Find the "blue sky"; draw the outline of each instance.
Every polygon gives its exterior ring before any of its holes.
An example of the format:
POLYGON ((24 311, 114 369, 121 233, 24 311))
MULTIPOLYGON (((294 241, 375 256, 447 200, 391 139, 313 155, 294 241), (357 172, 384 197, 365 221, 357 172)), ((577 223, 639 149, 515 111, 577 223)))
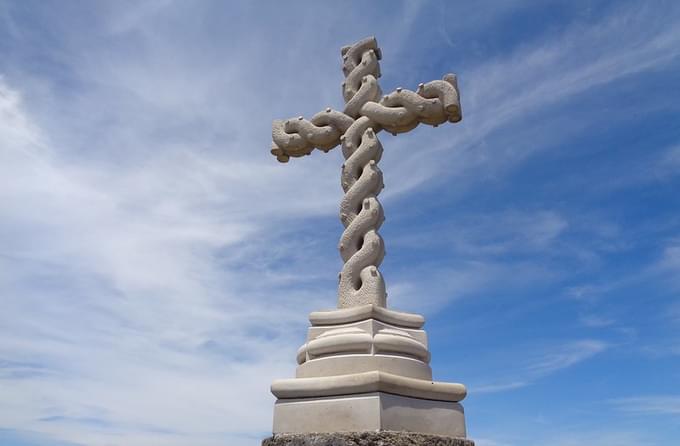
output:
POLYGON ((295 352, 305 337, 308 312, 334 306, 340 259, 335 247, 342 228, 337 216, 341 154, 336 150, 280 164, 269 154, 271 120, 342 107, 339 47, 374 34, 383 50, 382 89, 411 88, 452 71, 459 75, 464 119, 460 124, 420 128, 400 136, 382 135, 386 222, 382 229, 388 253, 383 264, 391 308, 426 314, 436 380, 464 382, 470 390, 465 403, 469 434, 479 446, 540 445, 671 445, 680 440, 680 83, 680 5, 673 1, 397 2, 186 2, 158 0, 128 2, 0 1, 0 411, 0 445, 256 445, 270 431, 273 399, 268 390, 271 379, 294 376, 295 352))

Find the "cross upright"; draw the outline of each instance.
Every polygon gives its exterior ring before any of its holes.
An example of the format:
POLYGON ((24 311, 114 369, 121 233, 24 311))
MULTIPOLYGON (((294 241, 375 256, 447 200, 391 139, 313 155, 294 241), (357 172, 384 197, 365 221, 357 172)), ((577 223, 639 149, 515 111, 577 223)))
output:
POLYGON ((383 208, 377 198, 383 187, 382 173, 377 164, 384 150, 376 134, 383 129, 395 135, 413 130, 419 123, 437 126, 448 121, 454 123, 462 120, 456 75, 446 74, 443 79, 419 84, 416 92, 401 88, 383 97, 379 84, 381 52, 374 36, 342 48, 344 81, 342 87, 345 106, 342 112, 328 108, 307 120, 302 117, 273 121, 271 153, 281 162, 287 162, 290 158, 308 155, 315 149, 327 152, 341 143, 345 162, 342 166, 341 184, 345 193, 340 206, 340 218, 345 228, 338 246, 344 265, 339 275, 338 308, 347 308, 371 304, 377 307, 386 307, 386 294, 384 280, 378 268, 385 254, 384 243, 378 231, 384 220, 383 208))

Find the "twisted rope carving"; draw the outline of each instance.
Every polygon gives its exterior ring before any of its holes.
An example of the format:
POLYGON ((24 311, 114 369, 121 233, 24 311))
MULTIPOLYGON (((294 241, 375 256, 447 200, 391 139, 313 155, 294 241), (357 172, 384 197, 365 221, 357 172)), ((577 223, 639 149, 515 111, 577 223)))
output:
POLYGON ((323 112, 317 113, 309 121, 301 117, 284 120, 277 120, 273 121, 272 136, 273 140, 271 153, 276 156, 278 161, 287 162, 290 157, 299 157, 310 154, 316 148, 326 152, 338 145, 340 136, 347 130, 354 120, 343 113, 328 108, 323 112))
POLYGON ((414 128, 420 123, 436 126, 445 122, 457 122, 462 120, 456 76, 450 73, 438 80, 419 85, 416 92, 399 88, 384 97, 379 86, 381 52, 374 36, 342 48, 344 81, 341 85, 346 108, 341 112, 328 108, 307 120, 302 117, 273 122, 271 153, 281 162, 287 162, 289 158, 309 155, 315 148, 327 152, 341 143, 345 162, 342 169, 341 183, 345 194, 341 203, 340 216, 345 229, 340 239, 339 248, 344 265, 339 277, 338 307, 342 308, 370 303, 383 307, 386 303, 385 283, 378 269, 385 254, 383 238, 377 232, 384 220, 383 208, 377 198, 383 187, 382 173, 377 165, 383 150, 376 134, 383 129, 395 134, 406 132, 414 128))
POLYGON ((384 220, 383 208, 376 197, 384 187, 382 173, 377 164, 381 157, 383 149, 372 127, 374 123, 368 118, 362 115, 353 123, 341 138, 343 153, 346 159, 342 169, 341 183, 345 194, 341 203, 341 221, 345 227, 339 245, 340 252, 344 265, 339 277, 338 303, 340 308, 355 306, 370 303, 380 306, 386 306, 386 296, 384 280, 378 269, 385 254, 383 238, 377 232, 384 220))
POLYGON ((344 74, 346 78, 342 85, 345 102, 345 114, 354 118, 354 122, 341 137, 343 154, 346 160, 342 167, 341 184, 345 193, 341 203, 340 218, 345 228, 340 240, 339 249, 344 265, 339 276, 338 305, 341 308, 370 303, 380 306, 386 306, 386 295, 384 279, 378 269, 385 255, 384 242, 378 231, 384 220, 383 208, 377 198, 383 187, 383 177, 378 165, 383 150, 375 131, 376 123, 366 116, 360 116, 362 107, 366 104, 378 100, 382 94, 376 78, 381 75, 378 62, 380 54, 375 38, 368 38, 342 49, 344 74))

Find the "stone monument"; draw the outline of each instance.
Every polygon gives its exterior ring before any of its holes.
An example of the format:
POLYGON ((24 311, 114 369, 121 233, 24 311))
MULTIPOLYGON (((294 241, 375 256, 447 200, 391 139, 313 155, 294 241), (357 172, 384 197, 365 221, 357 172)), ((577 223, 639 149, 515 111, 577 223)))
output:
POLYGON ((341 49, 345 80, 341 85, 346 107, 342 112, 328 108, 307 120, 302 117, 273 122, 271 153, 281 162, 310 154, 315 148, 326 152, 340 144, 345 158, 341 174, 341 184, 345 193, 340 206, 340 218, 345 228, 338 245, 344 264, 339 276, 338 309, 311 313, 307 341, 298 351, 296 377, 274 381, 270 389, 277 398, 274 409, 273 436, 263 442, 264 446, 283 445, 331 446, 352 445, 474 445, 467 439, 463 408, 460 402, 467 395, 463 384, 433 382, 423 316, 387 309, 385 285, 379 268, 385 253, 383 240, 377 232, 384 220, 383 209, 377 197, 383 188, 382 173, 378 166, 383 149, 377 135, 382 129, 395 134, 407 132, 422 123, 434 126, 447 122, 460 122, 461 113, 456 76, 450 73, 438 80, 419 85, 416 92, 400 88, 383 97, 379 84, 381 52, 373 36, 341 49))

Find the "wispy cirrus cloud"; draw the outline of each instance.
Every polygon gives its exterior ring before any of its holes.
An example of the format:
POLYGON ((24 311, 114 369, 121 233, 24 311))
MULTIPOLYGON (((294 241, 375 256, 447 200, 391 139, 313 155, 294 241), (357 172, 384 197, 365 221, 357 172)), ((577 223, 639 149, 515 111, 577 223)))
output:
POLYGON ((630 414, 657 416, 667 415, 676 417, 680 416, 680 396, 676 395, 647 395, 641 396, 611 399, 609 402, 616 410, 630 414))
POLYGON ((539 380, 562 370, 576 365, 604 352, 610 346, 605 342, 593 339, 572 341, 550 346, 541 351, 520 355, 518 351, 520 365, 518 369, 513 371, 507 371, 503 381, 495 382, 490 384, 470 385, 470 393, 494 393, 518 389, 532 384, 539 380))
POLYGON ((578 23, 537 42, 526 43, 466 70, 460 79, 465 118, 450 141, 441 139, 431 132, 400 136, 392 146, 400 163, 389 164, 389 169, 398 172, 397 177, 409 178, 408 182, 401 182, 396 189, 386 190, 386 194, 399 193, 420 183, 434 179, 444 170, 448 179, 452 175, 465 177, 466 181, 460 182, 460 193, 473 184, 479 168, 490 174, 511 169, 539 151, 554 147, 561 138, 580 133, 604 120, 605 116, 594 114, 586 116, 587 110, 578 109, 579 119, 570 118, 564 107, 582 99, 593 89, 601 89, 634 75, 675 63, 680 55, 680 34, 672 21, 678 11, 671 10, 662 19, 655 8, 628 4, 603 17, 596 23, 578 23), (529 117, 537 113, 561 115, 551 126, 548 122, 538 126, 529 117), (410 149, 416 144, 415 138, 425 139, 427 150, 414 152, 410 149), (556 124, 567 121, 568 125, 556 124), (656 24, 649 27, 650 20, 656 24))
POLYGON ((612 325, 616 323, 614 319, 594 314, 585 314, 580 317, 580 321, 584 326, 594 328, 598 328, 607 327, 612 325))

